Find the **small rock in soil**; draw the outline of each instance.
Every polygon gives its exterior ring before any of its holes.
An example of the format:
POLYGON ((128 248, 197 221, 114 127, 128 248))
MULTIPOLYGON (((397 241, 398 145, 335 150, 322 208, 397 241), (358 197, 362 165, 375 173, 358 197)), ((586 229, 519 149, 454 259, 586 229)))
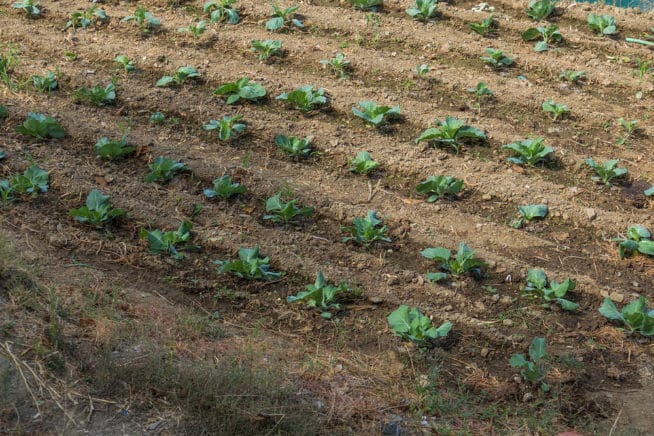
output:
POLYGON ((490 351, 488 348, 482 348, 480 353, 481 357, 485 358, 489 355, 490 351))
POLYGON ((510 319, 504 319, 502 322, 503 325, 509 327, 513 326, 513 321, 510 319))
POLYGON ((383 303, 384 300, 381 298, 376 296, 372 296, 368 298, 368 301, 373 304, 379 304, 383 303))
POLYGON ((592 208, 586 208, 585 211, 585 213, 589 221, 593 221, 597 216, 597 212, 592 208))
POLYGON ((523 398, 523 402, 528 402, 532 400, 533 398, 533 394, 530 392, 528 392, 524 394, 523 398))

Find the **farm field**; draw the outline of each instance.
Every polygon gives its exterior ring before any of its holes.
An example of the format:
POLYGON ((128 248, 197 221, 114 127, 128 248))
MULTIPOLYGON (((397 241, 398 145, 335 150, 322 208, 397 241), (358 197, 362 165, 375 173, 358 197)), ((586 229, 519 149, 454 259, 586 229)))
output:
POLYGON ((404 12, 414 1, 385 1, 381 11, 357 11, 346 1, 302 1, 296 16, 304 25, 279 32, 265 30, 273 8, 266 2, 240 0, 233 4, 239 23, 212 22, 199 1, 98 2, 110 20, 93 26, 63 30, 72 13, 89 9, 94 4, 79 0, 42 1, 42 17, 30 19, 7 3, 0 7, 0 54, 7 60, 0 98, 8 113, 0 122, 0 180, 12 180, 33 164, 48 172, 48 190, 33 196, 16 193, 0 208, 0 371, 4 385, 0 399, 0 430, 11 433, 174 434, 459 434, 648 434, 651 430, 654 345, 646 335, 625 332, 598 311, 608 297, 619 309, 640 297, 654 305, 654 257, 639 252, 621 257, 618 242, 634 224, 654 231, 654 197, 645 195, 654 184, 654 69, 652 49, 625 40, 654 34, 654 13, 561 1, 547 20, 535 21, 525 14, 526 2, 492 1, 493 11, 473 12, 478 1, 439 2, 436 17, 421 23, 404 12), (415 343, 396 336, 386 318, 402 305, 418 308, 436 327, 451 322, 447 336, 415 343), (441 262, 420 255, 427 248, 445 247, 455 253, 464 242, 484 264, 432 282, 441 262), (96 228, 69 215, 95 188, 110 196, 111 204, 127 214, 96 228), (278 276, 257 281, 219 272, 245 248, 257 247, 278 276), (330 284, 348 283, 339 307, 308 308, 306 303, 286 301, 315 282, 320 271, 330 284), (565 297, 576 310, 525 295, 529 270, 542 269, 552 285, 571 279, 575 286, 565 297), (54 117, 67 132, 64 138, 39 140, 16 131, 31 111, 54 117), (415 140, 448 116, 460 119, 486 139, 460 137, 449 141, 415 140), (345 240, 347 227, 373 210, 388 239, 365 244, 345 240), (536 366, 542 373, 530 382, 509 362, 516 353, 527 355, 534 338, 544 338, 546 358, 536 366), (533 166, 521 164, 504 145, 539 137, 554 150, 533 166), (266 97, 229 103, 214 90, 245 77, 265 88, 266 97), (266 201, 281 191, 284 200, 315 209, 284 224, 267 218, 266 201), (415 188, 430 176, 452 176, 464 182, 460 192, 430 201, 415 188), (324 89, 325 102, 304 113, 276 96, 306 85, 324 89), (377 127, 354 115, 352 108, 364 100, 399 109, 399 116, 377 127), (564 40, 538 53, 522 32, 555 23, 564 40), (155 230, 172 231, 188 220, 192 226, 188 240, 154 254, 155 230), (114 161, 100 158, 94 145, 103 137, 118 141, 123 134, 134 153, 114 161), (187 166, 168 181, 145 181, 158 157, 168 157, 187 166), (275 143, 278 134, 311 139, 311 155, 292 158, 275 143), (602 164, 615 158, 627 174, 597 183, 586 159, 602 164), (115 86, 115 100, 97 107, 83 100, 79 88, 115 86), (600 36, 586 24, 589 13, 614 15, 618 35, 600 36), (205 192, 225 174, 247 189, 225 200, 205 192), (121 18, 132 15, 142 5, 162 23, 148 33, 121 18), (247 126, 223 141, 210 121, 228 116, 247 126), (251 40, 281 40, 281 53, 262 61, 251 40), (161 87, 156 82, 188 65, 200 76, 161 87), (520 206, 547 205, 546 217, 518 223, 520 206), (55 72, 58 89, 38 93, 30 78, 55 72), (351 160, 365 150, 380 166, 358 175, 351 160), (489 48, 502 50, 514 63, 493 67, 482 60, 489 48), (493 15, 497 29, 486 37, 472 31, 469 26, 493 15), (342 52, 351 65, 342 78, 325 63, 342 52), (177 30, 205 19, 207 31, 197 36, 177 30), (570 110, 556 115, 542 109, 550 99, 570 110), (562 71, 585 72, 578 81, 561 78, 562 71), (133 70, 113 61, 120 54, 133 61, 133 70), (481 81, 493 94, 477 96, 473 91, 481 81))

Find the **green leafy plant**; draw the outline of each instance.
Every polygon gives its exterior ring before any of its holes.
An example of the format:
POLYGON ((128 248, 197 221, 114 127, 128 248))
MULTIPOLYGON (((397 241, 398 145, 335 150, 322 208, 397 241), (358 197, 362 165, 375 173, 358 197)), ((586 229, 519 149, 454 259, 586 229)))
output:
POLYGON ((280 134, 275 137, 275 142, 277 146, 290 156, 296 159, 307 157, 311 155, 313 151, 311 145, 311 141, 312 137, 308 135, 305 139, 292 136, 290 137, 280 134))
POLYGON ((603 164, 597 163, 591 158, 585 159, 585 163, 596 172, 597 176, 592 176, 591 180, 604 183, 606 186, 610 186, 613 179, 621 177, 627 174, 627 169, 617 167, 619 161, 616 159, 605 161, 603 164))
POLYGON ((0 78, 5 85, 10 89, 14 89, 16 85, 9 75, 14 71, 14 68, 19 64, 19 50, 13 46, 9 44, 0 55, 0 78))
POLYGON ((39 18, 41 14, 40 4, 32 0, 23 0, 20 2, 16 2, 12 4, 12 9, 18 9, 23 10, 28 18, 39 18))
POLYGON ((351 70, 350 61, 346 59, 344 53, 338 53, 334 58, 321 60, 320 63, 329 67, 335 75, 339 76, 342 80, 347 78, 347 72, 351 70))
POLYGON ((282 9, 276 2, 272 2, 271 5, 273 12, 272 16, 265 24, 266 29, 270 31, 277 31, 281 29, 288 29, 294 26, 298 28, 303 28, 304 26, 301 20, 294 16, 296 12, 301 6, 297 5, 282 9))
POLYGON ((650 337, 654 336, 654 309, 647 309, 645 297, 641 297, 624 306, 620 312, 608 296, 599 309, 599 312, 608 319, 615 322, 619 322, 627 327, 629 334, 638 333, 646 337, 650 337))
POLYGON ((654 59, 647 60, 643 60, 639 57, 635 57, 634 61, 636 65, 636 69, 632 71, 632 76, 637 76, 642 83, 646 74, 654 72, 654 67, 651 66, 654 64, 654 59))
POLYGON ((101 227, 105 224, 121 216, 125 215, 126 211, 123 209, 113 207, 109 202, 110 196, 104 195, 98 190, 94 189, 89 192, 86 199, 86 204, 79 208, 69 210, 69 214, 79 221, 84 223, 88 223, 97 228, 101 227))
POLYGON ((114 62, 115 62, 120 65, 120 69, 121 68, 126 72, 134 71, 136 67, 135 66, 134 61, 130 59, 127 55, 122 54, 120 55, 119 55, 114 58, 114 62))
POLYGON ((357 106, 352 108, 353 115, 363 119, 367 124, 378 127, 394 119, 397 119, 400 115, 400 107, 398 106, 391 107, 387 106, 379 106, 373 101, 360 101, 357 106))
POLYGON ((613 238, 613 241, 619 243, 619 254, 621 259, 630 256, 636 252, 654 257, 654 241, 652 241, 652 236, 649 230, 645 227, 641 225, 633 225, 628 228, 625 237, 621 237, 613 238))
MULTIPOLYGON (((466 274, 472 274, 474 278, 479 278, 483 276, 483 269, 487 264, 474 256, 474 251, 468 247, 465 243, 461 242, 456 254, 444 247, 429 247, 419 252, 423 257, 440 262, 439 268, 457 277, 466 274)), ((438 273, 428 272, 426 275, 430 281, 438 281, 447 278, 447 273, 438 273)))
POLYGON ((72 27, 73 29, 77 28, 81 28, 85 29, 92 25, 97 27, 100 24, 108 22, 109 18, 107 16, 105 11, 96 5, 92 5, 88 10, 78 11, 71 14, 71 18, 67 22, 64 29, 65 30, 72 27))
POLYGON ((164 87, 169 86, 173 84, 178 85, 184 84, 187 80, 192 79, 196 79, 200 78, 200 74, 198 72, 194 67, 188 66, 182 66, 177 69, 173 76, 164 76, 159 79, 156 83, 156 87, 164 87))
POLYGON ((536 219, 544 219, 548 213, 548 206, 544 204, 537 204, 533 205, 519 206, 518 211, 521 217, 511 223, 511 226, 515 228, 521 228, 527 223, 532 221, 536 219))
POLYGON ((478 111, 480 111, 482 102, 486 98, 490 98, 494 96, 494 93, 487 86, 484 82, 478 82, 475 88, 468 88, 467 91, 475 95, 477 102, 475 106, 478 111))
POLYGON ((557 44, 562 42, 563 38, 556 25, 552 24, 548 24, 546 27, 539 26, 534 28, 530 28, 521 34, 523 41, 532 41, 538 39, 542 39, 536 42, 534 49, 537 52, 547 51, 549 47, 548 44, 557 43, 557 44))
POLYGON ((450 176, 438 175, 440 176, 430 176, 424 181, 417 185, 416 190, 420 194, 428 196, 427 202, 434 202, 446 195, 455 195, 460 192, 463 188, 464 183, 463 180, 450 176))
POLYGON ((183 163, 167 157, 157 157, 153 162, 148 164, 149 169, 151 170, 144 179, 145 182, 150 183, 156 181, 163 183, 171 180, 175 175, 177 173, 185 171, 189 171, 189 168, 183 163))
POLYGON ((56 90, 58 88, 57 73, 49 71, 43 76, 35 75, 31 77, 33 85, 36 90, 40 92, 48 92, 56 90))
POLYGON ((223 19, 228 23, 233 25, 238 23, 240 18, 237 11, 231 6, 239 0, 210 0, 203 4, 203 12, 210 15, 210 22, 215 23, 221 22, 223 19))
POLYGON ((451 330, 452 325, 449 321, 444 323, 439 328, 433 327, 431 319, 427 316, 423 315, 417 307, 410 308, 405 305, 401 305, 386 318, 395 335, 412 342, 421 348, 433 346, 435 340, 441 337, 446 337, 451 330))
POLYGON ((318 271, 316 279, 314 283, 305 286, 306 291, 302 291, 295 295, 287 296, 287 303, 302 302, 306 302, 309 307, 319 309, 323 318, 329 319, 333 317, 332 310, 340 310, 340 304, 336 302, 339 295, 351 291, 346 283, 342 282, 337 286, 327 283, 322 272, 318 271))
POLYGON ((233 104, 237 102, 241 99, 243 99, 255 102, 266 95, 266 90, 262 85, 255 83, 250 83, 250 78, 243 77, 234 82, 228 82, 223 84, 213 92, 214 95, 227 96, 226 103, 229 104, 233 104))
POLYGON ((413 71, 420 78, 425 76, 431 70, 428 64, 417 64, 413 71))
POLYGON ((370 154, 366 150, 358 153, 354 159, 351 159, 349 163, 350 165, 349 171, 353 172, 357 174, 366 174, 376 169, 380 166, 379 162, 372 159, 370 154))
POLYGON ((343 237, 341 241, 346 242, 353 241, 366 247, 367 248, 376 242, 383 242, 390 243, 391 239, 385 236, 388 232, 388 227, 384 225, 381 225, 381 220, 377 219, 376 212, 372 210, 368 210, 366 217, 362 218, 358 217, 353 218, 353 226, 340 226, 340 231, 351 234, 352 236, 343 237))
POLYGON ((478 22, 474 22, 470 24, 470 28, 475 32, 484 37, 490 36, 496 33, 498 26, 496 21, 494 15, 492 15, 478 22))
POLYGON ((245 131, 247 127, 247 124, 238 122, 243 118, 243 115, 237 115, 235 116, 225 116, 220 120, 211 119, 207 124, 203 125, 203 128, 208 131, 216 130, 218 132, 218 136, 221 141, 228 141, 245 131))
POLYGON ((599 15, 592 13, 587 16, 587 22, 590 28, 596 32, 602 35, 612 35, 617 34, 617 29, 615 19, 613 16, 604 14, 599 15))
POLYGON ((202 20, 196 23, 193 23, 185 27, 178 28, 178 32, 183 33, 187 33, 191 34, 196 42, 200 36, 206 31, 206 22, 202 20))
POLYGON ((283 93, 276 97, 279 100, 285 101, 296 109, 304 113, 312 111, 318 107, 327 103, 327 98, 325 95, 325 90, 321 88, 314 90, 313 85, 305 85, 289 93, 283 93))
POLYGON ((134 22, 140 29, 144 33, 148 33, 159 28, 161 22, 151 13, 141 6, 135 10, 133 15, 127 16, 122 19, 121 18, 121 22, 134 22))
POLYGON ((85 102, 100 107, 106 105, 110 105, 115 103, 116 95, 114 83, 109 83, 104 87, 97 85, 91 88, 84 87, 80 88, 73 93, 73 95, 76 101, 85 102))
POLYGON ((230 199, 229 198, 238 194, 242 194, 246 192, 246 186, 236 182, 232 182, 230 175, 223 175, 223 176, 213 181, 213 187, 205 189, 202 193, 208 198, 220 197, 224 200, 230 199))
POLYGON ((383 6, 383 0, 349 0, 350 4, 352 5, 354 9, 361 10, 369 10, 376 11, 383 6))
POLYGON ((258 53, 258 58, 263 61, 267 60, 273 56, 282 56, 282 41, 278 40, 269 40, 251 40, 251 46, 252 46, 251 50, 258 53))
POLYGON ((283 273, 279 272, 270 271, 269 261, 269 257, 261 258, 259 255, 259 246, 252 248, 239 248, 238 253, 239 259, 234 261, 226 260, 216 260, 213 262, 219 266, 218 273, 221 274, 228 272, 238 277, 250 280, 258 279, 259 280, 266 280, 280 277, 283 273))
POLYGON ((0 104, 0 119, 3 119, 8 117, 9 113, 9 111, 6 106, 0 104))
POLYGON ((584 79, 585 79, 585 71, 580 71, 563 69, 559 77, 563 79, 573 83, 578 84, 584 79))
POLYGON ((524 354, 518 353, 512 355, 509 362, 512 368, 521 368, 520 373, 523 379, 532 384, 540 384, 543 392, 549 392, 550 386, 544 381, 548 371, 545 364, 547 357, 545 350, 546 344, 545 338, 535 337, 529 348, 529 361, 524 354))
POLYGON ((488 55, 479 58, 485 63, 490 65, 496 69, 501 69, 506 67, 510 67, 514 63, 513 59, 505 55, 503 51, 498 49, 490 48, 486 48, 484 52, 488 55))
POLYGON ((140 236, 148 241, 150 253, 159 255, 169 253, 171 257, 181 261, 185 256, 179 251, 186 251, 188 252, 197 251, 201 248, 198 245, 186 244, 191 238, 192 223, 186 220, 182 222, 177 230, 164 232, 159 229, 148 231, 143 229, 140 236))
POLYGON ((547 19, 554 12, 556 4, 559 0, 531 0, 525 10, 526 14, 531 18, 536 21, 541 21, 547 19))
POLYGON ((157 111, 152 114, 149 118, 149 122, 150 124, 159 125, 164 124, 166 121, 166 115, 161 112, 157 111))
POLYGON ((560 283, 553 281, 549 281, 545 272, 541 269, 530 269, 527 274, 526 283, 524 290, 525 295, 531 296, 533 298, 541 298, 546 302, 542 305, 548 309, 551 303, 556 302, 563 310, 570 311, 575 311, 580 305, 564 298, 568 292, 575 289, 575 282, 569 278, 560 283))
POLYGON ((441 122, 437 117, 434 121, 435 127, 429 128, 422 132, 420 136, 415 140, 415 144, 424 141, 435 146, 440 146, 444 145, 451 146, 458 153, 462 145, 467 141, 486 141, 486 136, 484 132, 474 127, 464 124, 466 122, 455 117, 447 116, 445 120, 441 122))
POLYGON ((9 202, 13 199, 12 193, 11 180, 0 180, 0 201, 5 208, 9 202))
POLYGON ((622 127, 623 133, 617 140, 617 145, 629 145, 631 138, 639 134, 642 130, 639 124, 639 120, 626 120, 621 117, 618 120, 618 124, 622 127))
POLYGON ((415 0, 415 3, 407 9, 406 8, 406 13, 410 16, 415 20, 421 21, 425 22, 435 17, 437 13, 437 0, 415 0))
POLYGON ((275 195, 267 199, 265 207, 267 213, 263 217, 264 220, 270 220, 277 224, 282 223, 287 224, 296 217, 301 216, 309 216, 314 213, 314 208, 310 207, 299 207, 295 205, 298 199, 291 199, 290 201, 286 202, 282 200, 282 193, 280 192, 275 195))
POLYGON ((534 166, 545 161, 554 150, 553 148, 544 144, 544 138, 539 137, 537 138, 528 138, 523 140, 519 140, 512 143, 503 145, 501 149, 507 149, 512 151, 517 155, 507 159, 514 164, 521 165, 534 166))
POLYGON ((16 131, 26 136, 31 136, 39 140, 46 140, 49 138, 53 138, 57 139, 65 137, 67 133, 63 127, 52 117, 37 113, 29 112, 24 122, 16 127, 16 131))
POLYGON ((113 160, 119 159, 128 156, 135 152, 136 148, 127 144, 127 135, 125 132, 120 139, 112 140, 106 137, 101 137, 94 146, 95 151, 97 155, 104 159, 113 160))
POLYGON ((654 196, 654 185, 652 185, 652 186, 644 191, 644 195, 647 196, 654 196))
POLYGON ((542 108, 544 112, 551 114, 553 121, 557 121, 561 116, 569 114, 570 110, 567 105, 563 104, 556 103, 550 98, 542 103, 542 108))
POLYGON ((26 195, 28 194, 35 198, 40 193, 44 193, 48 191, 49 185, 49 176, 47 171, 40 169, 33 161, 30 166, 24 170, 23 174, 14 174, 10 182, 11 191, 19 194, 26 195))

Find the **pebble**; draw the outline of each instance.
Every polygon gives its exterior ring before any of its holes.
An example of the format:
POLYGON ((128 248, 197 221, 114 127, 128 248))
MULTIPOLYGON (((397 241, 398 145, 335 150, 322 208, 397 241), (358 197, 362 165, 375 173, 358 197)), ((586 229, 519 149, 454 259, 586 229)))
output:
POLYGON ((376 296, 372 296, 368 298, 368 301, 373 304, 379 304, 383 303, 384 300, 381 298, 376 296))
POLYGON ((589 221, 593 221, 597 216, 597 212, 592 208, 586 208, 585 211, 585 213, 589 221))
POLYGON ((485 358, 489 355, 490 351, 488 348, 482 348, 480 352, 481 357, 485 358))
POLYGON ((512 304, 512 298, 509 296, 504 296, 500 298, 499 303, 507 305, 512 304))
POLYGON ((513 322, 511 319, 504 319, 502 322, 503 325, 509 327, 513 326, 514 323, 513 322))
POLYGON ((492 195, 488 193, 486 193, 482 195, 482 200, 487 201, 491 200, 492 199, 492 195))
POLYGON ((523 396, 523 402, 528 402, 532 400, 533 398, 533 394, 530 392, 526 392, 523 396))

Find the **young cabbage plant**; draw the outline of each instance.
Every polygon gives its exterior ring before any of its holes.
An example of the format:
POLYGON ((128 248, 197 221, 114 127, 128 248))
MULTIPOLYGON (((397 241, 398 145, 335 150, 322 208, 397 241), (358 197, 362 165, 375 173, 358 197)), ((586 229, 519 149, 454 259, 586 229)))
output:
POLYGON ((282 200, 282 193, 280 192, 275 195, 267 199, 265 207, 267 213, 263 217, 264 220, 270 220, 275 223, 287 225, 290 221, 299 216, 309 217, 314 212, 314 208, 310 207, 299 207, 295 205, 298 199, 291 199, 290 201, 286 202, 282 200))
POLYGON ((444 145, 452 147, 458 153, 465 142, 476 141, 485 142, 487 138, 484 132, 472 126, 466 125, 464 121, 454 117, 447 116, 445 120, 441 122, 437 117, 434 121, 435 127, 426 129, 414 142, 417 143, 424 141, 435 146, 442 146, 444 145))
POLYGON ((183 163, 167 157, 158 157, 151 163, 147 165, 151 171, 144 179, 145 182, 149 183, 157 181, 161 183, 165 183, 173 179, 176 173, 187 171, 190 171, 188 167, 183 163))
POLYGON ((209 14, 211 23, 218 23, 224 20, 228 23, 233 25, 238 23, 240 19, 237 11, 231 6, 239 0, 210 0, 203 4, 203 13, 209 14))
POLYGON ((437 0, 415 0, 415 3, 407 9, 406 8, 406 13, 410 16, 415 20, 425 22, 431 19, 436 17, 437 11, 437 0))
POLYGON ((505 149, 513 151, 515 155, 507 159, 514 164, 521 165, 533 166, 546 161, 548 157, 554 150, 553 148, 544 144, 544 138, 540 137, 536 138, 527 138, 523 140, 518 140, 512 143, 503 145, 501 149, 505 149))
POLYGON ((627 175, 627 169, 617 167, 619 160, 615 159, 606 161, 603 164, 597 163, 591 158, 586 158, 585 163, 595 171, 597 175, 590 178, 597 183, 603 183, 607 186, 611 185, 613 179, 627 175))
POLYGON ((639 124, 639 120, 626 120, 621 117, 618 120, 619 125, 623 128, 623 132, 617 140, 617 145, 629 145, 631 138, 637 135, 643 131, 639 124))
POLYGON ((266 22, 265 27, 268 31, 288 30, 294 26, 298 28, 303 28, 304 26, 303 22, 295 14, 301 5, 297 5, 286 8, 280 8, 276 2, 270 4, 274 12, 273 13, 270 19, 266 22))
MULTIPOLYGON (((442 247, 430 247, 423 250, 419 253, 424 257, 431 260, 436 260, 440 262, 439 268, 457 277, 466 274, 470 274, 477 279, 483 277, 483 269, 487 264, 474 256, 474 251, 468 247, 465 243, 461 242, 455 256, 449 249, 442 247)), ((447 278, 447 273, 429 272, 425 276, 431 281, 438 281, 447 278)))
POLYGON ((213 262, 219 266, 218 271, 219 274, 230 273, 238 277, 250 280, 267 280, 281 277, 281 272, 270 271, 269 258, 267 257, 261 258, 259 254, 259 246, 252 248, 239 248, 238 253, 239 259, 234 261, 230 260, 216 260, 213 262))
POLYGON ((203 128, 208 131, 217 130, 219 140, 224 141, 228 141, 245 131, 248 126, 244 123, 239 122, 243 117, 243 115, 237 115, 235 116, 225 116, 220 120, 211 119, 207 124, 203 125, 203 128))
POLYGON ((302 291, 295 295, 287 296, 287 303, 301 302, 305 302, 308 307, 318 309, 323 318, 329 319, 333 316, 332 311, 341 309, 341 305, 336 302, 340 294, 350 293, 351 290, 346 282, 340 282, 338 286, 327 283, 322 272, 318 271, 316 279, 314 283, 305 286, 306 291, 302 291))
POLYGON ((355 158, 349 161, 350 167, 348 170, 357 174, 367 174, 372 171, 376 169, 380 166, 380 163, 372 159, 370 154, 366 151, 362 151, 357 154, 355 158))
POLYGON ((489 37, 493 35, 497 32, 498 26, 497 22, 495 19, 494 15, 492 15, 478 22, 474 22, 470 24, 470 29, 477 33, 483 37, 489 37))
POLYGON ((619 243, 619 254, 621 259, 632 255, 636 252, 639 252, 645 255, 654 256, 654 242, 652 239, 652 235, 648 229, 641 225, 633 225, 628 228, 625 237, 621 237, 613 238, 613 241, 619 243))
POLYGON ((269 40, 251 40, 251 50, 257 52, 259 60, 265 61, 274 56, 282 56, 282 41, 278 40, 269 40))
POLYGON ((393 241, 385 235, 388 233, 388 227, 385 225, 382 226, 382 222, 376 217, 377 213, 372 210, 368 210, 366 217, 362 218, 358 217, 353 218, 353 226, 340 226, 340 231, 351 234, 352 236, 343 237, 341 241, 346 242, 353 241, 368 248, 375 242, 382 242, 389 243, 393 241))
POLYGON ((15 9, 23 10, 28 18, 34 19, 40 17, 42 12, 40 8, 40 4, 33 0, 23 0, 20 2, 16 2, 12 4, 12 8, 15 9))
POLYGON ((549 281, 545 272, 541 269, 530 269, 527 275, 526 284, 524 290, 524 294, 533 298, 542 298, 545 302, 542 307, 549 308, 551 303, 557 303, 563 310, 570 311, 575 311, 580 305, 564 298, 568 292, 575 289, 575 282, 569 278, 560 283, 553 281, 549 281))
POLYGON ((438 175, 440 176, 430 176, 424 181, 420 183, 416 186, 416 191, 421 194, 428 196, 427 201, 431 203, 434 202, 447 195, 454 196, 460 192, 463 188, 464 183, 463 180, 450 176, 438 175))
POLYGON ((380 9, 383 5, 383 0, 349 0, 350 4, 352 5, 354 9, 361 10, 367 10, 376 11, 380 9))
POLYGON ((373 101, 360 101, 357 106, 352 108, 353 115, 363 119, 366 123, 375 127, 379 127, 391 121, 400 117, 400 107, 398 106, 391 107, 387 106, 379 106, 373 101))
POLYGON ((525 10, 526 14, 531 18, 536 21, 540 21, 544 20, 548 18, 553 14, 555 10, 556 4, 559 0, 531 0, 525 10))
POLYGON ((604 14, 599 15, 592 13, 587 16, 587 22, 590 28, 594 31, 604 36, 614 35, 617 34, 617 30, 615 18, 613 16, 604 14))
POLYGON ((24 122, 15 128, 16 131, 26 136, 30 136, 42 141, 44 141, 50 138, 59 139, 65 137, 67 134, 64 128, 52 117, 37 113, 29 112, 24 122))
POLYGON ((488 55, 480 57, 480 59, 497 70, 512 66, 514 62, 512 58, 506 56, 502 50, 491 48, 486 48, 484 52, 488 55))
POLYGON ((162 125, 166 123, 166 115, 159 111, 157 111, 150 115, 149 119, 149 123, 155 125, 162 125))
POLYGON ((125 209, 115 208, 109 202, 110 196, 104 195, 97 189, 93 189, 88 193, 85 205, 79 208, 69 209, 69 215, 83 223, 87 223, 97 228, 101 228, 106 224, 126 214, 125 209))
POLYGON ((565 80, 576 84, 580 84, 585 78, 585 71, 580 71, 563 69, 559 77, 565 80))
POLYGON ((482 102, 486 98, 490 98, 494 96, 494 93, 487 86, 484 82, 478 82, 475 88, 468 88, 467 91, 475 95, 477 102, 475 108, 480 112, 482 102))
POLYGON ((282 134, 280 134, 275 137, 275 144, 288 155, 296 159, 309 157, 312 153, 311 141, 312 137, 308 135, 305 139, 292 136, 289 137, 282 134))
POLYGON ((536 219, 543 219, 547 216, 548 212, 548 206, 544 204, 537 204, 533 205, 519 206, 518 211, 521 217, 511 223, 511 226, 518 229, 523 227, 525 224, 530 222, 536 219))
POLYGON ((202 20, 196 23, 193 23, 185 27, 178 28, 178 33, 188 33, 192 35, 196 42, 200 36, 205 33, 206 29, 206 22, 202 20))
POLYGON ((327 103, 327 98, 325 95, 325 90, 321 88, 314 90, 313 85, 305 85, 289 93, 283 93, 276 97, 276 99, 284 101, 301 112, 306 113, 312 111, 318 107, 327 103))
POLYGON ((0 180, 0 202, 2 205, 2 207, 6 207, 8 203, 14 199, 12 194, 13 192, 11 185, 11 181, 6 179, 4 180, 0 180))
POLYGON ((72 27, 73 29, 80 28, 86 29, 92 25, 96 27, 102 24, 107 23, 109 19, 104 10, 95 5, 94 5, 87 10, 75 12, 71 14, 71 18, 66 24, 64 30, 72 27))
POLYGON ((431 69, 428 64, 417 64, 413 71, 416 75, 420 78, 424 77, 431 69))
POLYGON ((637 76, 641 83, 644 79, 646 74, 654 72, 654 67, 651 66, 654 64, 654 59, 647 60, 643 60, 639 57, 635 57, 634 61, 636 65, 636 69, 632 71, 632 76, 637 76))
POLYGON ((57 73, 49 71, 43 76, 35 75, 31 77, 34 88, 39 92, 44 93, 56 90, 58 88, 57 73))
POLYGON ((563 104, 556 103, 550 98, 542 103, 542 108, 544 112, 551 114, 553 121, 557 121, 561 116, 570 114, 570 110, 567 105, 563 104))
POLYGON ((96 155, 104 159, 111 160, 119 159, 130 155, 134 153, 136 148, 127 144, 127 133, 124 133, 120 139, 111 140, 106 137, 101 137, 94 146, 96 155))
POLYGON ((610 298, 606 297, 599 310, 602 315, 611 321, 619 323, 625 326, 628 334, 638 333, 645 337, 654 337, 654 309, 647 307, 645 297, 641 297, 624 306, 620 312, 610 298))
POLYGON ((386 318, 395 335, 416 344, 420 348, 426 348, 433 347, 436 339, 447 336, 451 330, 452 326, 451 322, 446 322, 437 328, 432 325, 431 319, 427 316, 423 315, 417 307, 410 308, 405 305, 401 305, 386 318))
POLYGON ((230 175, 223 175, 223 176, 213 181, 213 187, 205 189, 203 192, 206 197, 210 199, 215 197, 219 197, 224 200, 226 200, 235 195, 246 193, 246 186, 236 182, 232 182, 230 175))
POLYGON ((321 60, 320 63, 327 66, 331 69, 334 74, 340 77, 340 79, 347 79, 347 72, 351 70, 350 61, 345 59, 345 55, 342 53, 338 53, 334 58, 321 60))
POLYGON ((161 22, 151 13, 141 6, 135 10, 133 15, 127 16, 122 19, 121 18, 121 22, 133 22, 138 26, 142 33, 148 33, 159 28, 161 22))
POLYGON ((549 392, 550 386, 544 381, 548 371, 545 361, 548 357, 545 351, 546 343, 545 338, 535 337, 529 348, 529 360, 524 354, 518 353, 512 355, 509 362, 511 367, 521 369, 520 373, 523 379, 528 382, 535 385, 540 383, 543 392, 549 392))
POLYGON ((73 93, 73 95, 76 101, 83 102, 96 106, 101 107, 105 105, 111 105, 115 103, 116 95, 116 91, 114 83, 109 83, 104 87, 100 85, 97 85, 91 88, 84 87, 80 88, 73 93))
POLYGON ((136 68, 133 60, 128 57, 127 55, 122 54, 115 57, 114 60, 119 66, 118 68, 119 68, 126 72, 130 72, 135 70, 136 68))
POLYGON ((201 246, 186 243, 191 239, 192 222, 186 220, 182 222, 177 230, 164 232, 158 229, 152 231, 148 231, 144 229, 141 232, 141 237, 147 239, 150 253, 159 255, 168 253, 172 257, 177 260, 182 260, 185 256, 180 251, 192 252, 200 250, 201 246))
POLYGON ((234 82, 228 82, 223 84, 216 89, 213 94, 227 97, 226 102, 228 104, 234 104, 242 99, 255 102, 266 96, 266 90, 262 85, 252 82, 251 83, 249 78, 243 77, 234 82))
POLYGON ((164 76, 159 79, 156 83, 156 87, 164 87, 169 86, 173 84, 178 85, 184 84, 187 80, 192 79, 196 79, 200 78, 200 74, 198 72, 194 67, 188 66, 182 66, 177 69, 173 76, 164 76))
POLYGON ((14 174, 10 181, 11 191, 23 195, 28 195, 35 197, 40 193, 44 193, 48 191, 49 185, 49 176, 48 172, 40 168, 34 162, 21 174, 14 174))
POLYGON ((539 52, 547 51, 549 47, 548 44, 552 44, 554 43, 559 44, 564 40, 556 25, 552 24, 549 24, 545 27, 539 26, 535 28, 530 28, 521 34, 523 41, 531 41, 541 39, 540 41, 537 41, 534 47, 534 51, 539 52))

